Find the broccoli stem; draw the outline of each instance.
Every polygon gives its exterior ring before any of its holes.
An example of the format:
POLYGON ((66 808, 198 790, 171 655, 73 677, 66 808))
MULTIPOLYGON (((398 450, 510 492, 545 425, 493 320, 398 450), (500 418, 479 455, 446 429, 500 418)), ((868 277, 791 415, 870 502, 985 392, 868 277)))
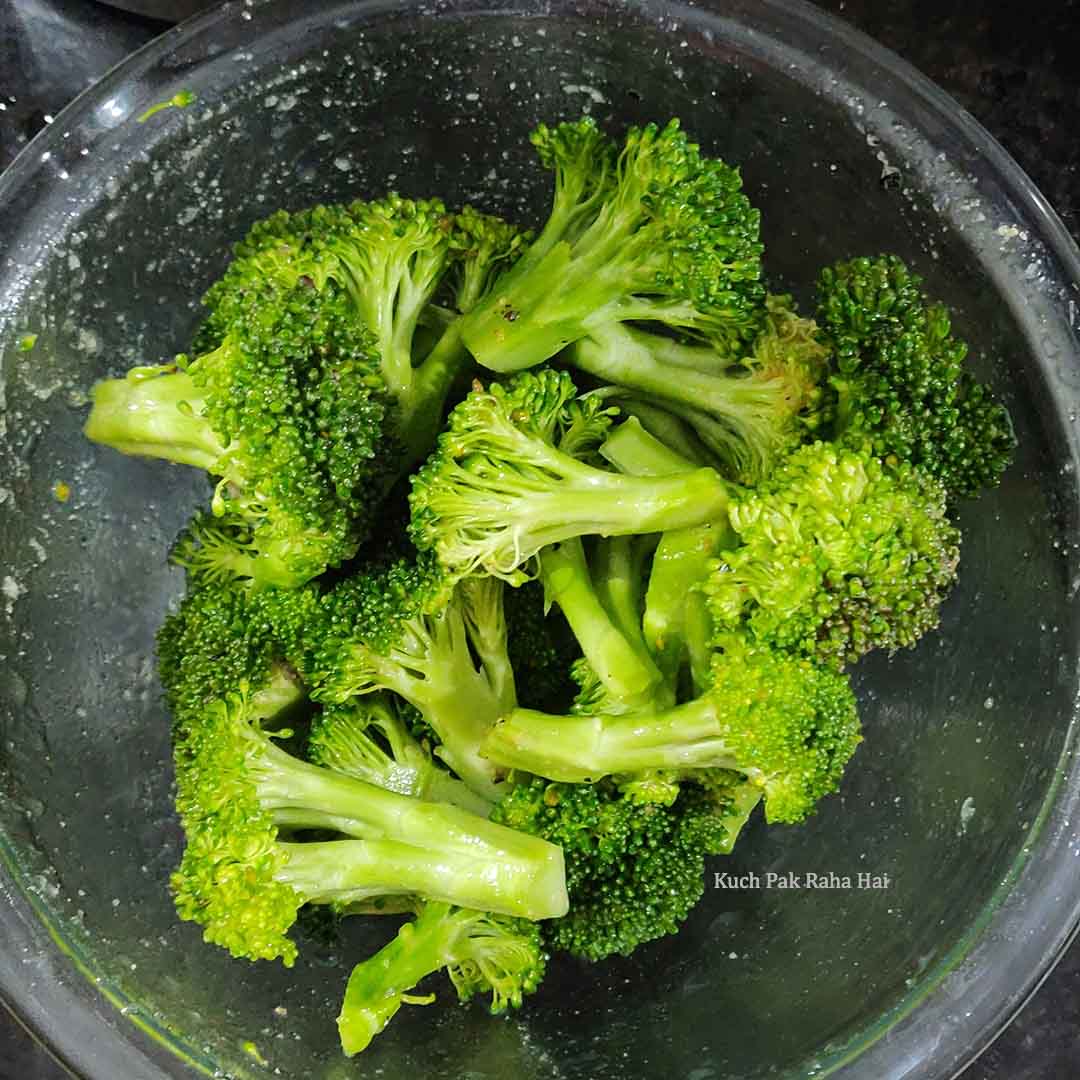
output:
POLYGON ((574 366, 606 382, 613 383, 653 398, 702 411, 713 417, 741 427, 748 409, 774 407, 781 382, 739 378, 725 371, 734 362, 709 349, 690 347, 616 323, 574 343, 567 357, 574 366))
POLYGON ((259 723, 271 719, 275 720, 275 726, 280 726, 282 720, 293 707, 306 700, 306 694, 297 674, 289 667, 282 663, 274 663, 271 667, 266 681, 250 695, 249 706, 252 722, 259 723))
POLYGON ((735 535, 726 518, 695 527, 663 533, 654 558, 646 596, 642 623, 645 640, 659 667, 669 681, 676 683, 687 654, 687 627, 693 607, 693 618, 708 617, 703 597, 696 593, 697 586, 704 581, 717 554, 736 541, 735 535))
MULTIPOLYGON (((680 671, 689 653, 694 683, 698 683, 711 661, 708 640, 711 624, 704 598, 695 589, 706 578, 712 561, 723 548, 734 545, 737 539, 727 519, 723 517, 697 526, 664 532, 654 554, 641 624, 647 645, 668 682, 677 686, 680 671), (692 652, 687 640, 692 623, 695 642, 692 652)), ((619 467, 628 471, 666 469, 687 471, 690 467, 636 424, 626 421, 608 440, 600 450, 619 467)))
POLYGON ((570 244, 560 241, 553 244, 538 258, 530 257, 529 264, 497 282, 489 298, 464 317, 463 336, 469 351, 484 366, 499 372, 512 372, 535 366, 552 357, 580 335, 583 323, 617 299, 623 290, 618 273, 609 268, 596 274, 592 259, 572 256, 570 244))
POLYGON ((93 389, 93 405, 84 429, 85 435, 93 441, 110 446, 126 454, 161 458, 210 471, 219 463, 226 449, 202 416, 203 394, 186 371, 160 373, 162 369, 136 369, 126 377, 99 382, 93 389), (140 374, 143 370, 159 372, 148 376, 140 374))
POLYGON ((623 393, 619 387, 610 386, 599 391, 604 398, 615 402, 626 421, 635 420, 651 435, 676 454, 685 459, 688 464, 697 467, 714 466, 717 462, 715 456, 682 418, 653 401, 623 393))
POLYGON ((546 873, 549 867, 493 855, 489 852, 449 850, 439 844, 438 834, 432 833, 424 847, 385 837, 295 843, 279 840, 279 847, 288 859, 274 877, 282 884, 290 886, 309 903, 350 903, 378 896, 416 894, 463 906, 534 919, 564 915, 566 908, 559 895, 558 875, 546 873))
POLYGON ((690 675, 693 693, 702 694, 711 682, 711 672, 714 654, 713 636, 714 632, 713 620, 708 608, 708 602, 703 592, 694 588, 686 597, 686 608, 683 625, 683 638, 689 663, 690 675))
POLYGON ((649 432, 636 417, 630 417, 613 431, 599 449, 599 453, 623 474, 642 477, 665 476, 693 472, 697 466, 649 432))
POLYGON ((461 905, 534 919, 551 918, 566 913, 562 851, 455 806, 413 798, 298 760, 268 741, 254 762, 259 803, 277 823, 290 828, 333 828, 357 841, 338 840, 287 848, 294 857, 287 865, 287 881, 310 901, 350 900, 381 893, 414 892, 461 905))
POLYGON ((533 990, 543 974, 544 960, 534 928, 494 918, 484 911, 471 910, 436 902, 424 902, 414 921, 403 925, 395 938, 376 954, 355 967, 349 979, 338 1022, 343 1050, 350 1056, 365 1049, 404 1003, 428 1004, 435 995, 416 997, 407 993, 429 974, 445 968, 463 1002, 477 993, 491 992, 490 1012, 499 1013, 520 1004, 523 994, 533 990))
POLYGON ((599 599, 615 626, 631 644, 644 648, 641 623, 643 595, 644 564, 654 546, 655 537, 622 535, 608 538, 601 538, 596 542, 592 563, 592 576, 599 599))
POLYGON ((596 781, 607 775, 663 768, 727 768, 746 774, 751 781, 760 782, 760 772, 738 761, 728 744, 720 710, 710 693, 693 701, 663 711, 643 712, 623 715, 555 716, 532 710, 516 709, 497 724, 485 742, 485 754, 508 767, 533 773, 555 781, 579 783, 596 781))
POLYGON ((442 426, 446 398, 451 386, 470 360, 461 337, 461 318, 456 318, 447 327, 419 367, 412 371, 410 381, 399 391, 398 402, 401 416, 400 427, 406 450, 405 472, 428 455, 442 426))
POLYGON ((619 629, 603 606, 591 579, 580 538, 575 538, 545 549, 540 554, 540 574, 548 601, 557 603, 563 612, 586 658, 610 696, 630 708, 639 708, 652 703, 663 688, 663 677, 646 653, 639 649, 619 629))
POLYGON ((252 736, 263 742, 253 762, 260 804, 275 820, 294 828, 332 828, 361 840, 366 845, 390 836, 398 847, 386 849, 402 861, 388 881, 379 876, 375 890, 369 890, 364 873, 378 872, 378 861, 370 864, 360 847, 302 844, 307 860, 288 870, 293 883, 305 895, 321 896, 320 881, 333 893, 340 888, 360 894, 414 892, 446 899, 454 903, 533 918, 553 917, 565 911, 565 891, 559 898, 563 871, 561 850, 492 823, 459 807, 416 799, 298 760, 261 736, 252 736), (347 887, 333 884, 335 872, 360 875, 347 887), (297 884, 304 870, 310 870, 310 881, 304 888, 297 884), (421 876, 407 876, 410 865, 421 876), (321 850, 326 859, 314 862, 321 850), (426 867, 427 880, 419 873, 426 867))
MULTIPOLYGON (((423 771, 414 797, 425 799, 430 801, 447 803, 482 817, 486 817, 490 812, 494 804, 494 800, 486 798, 472 790, 466 783, 447 774, 443 769, 433 765, 431 768, 423 771)), ((487 786, 494 794, 498 794, 500 787, 489 782, 487 786)))
POLYGON ((711 854, 730 855, 738 838, 749 817, 762 798, 764 792, 757 785, 749 783, 734 784, 726 793, 731 800, 729 808, 717 815, 723 825, 726 838, 711 854))
POLYGON ((586 534, 607 536, 650 533, 697 524, 725 513, 730 501, 729 487, 714 470, 706 468, 679 475, 644 478, 612 474, 583 465, 569 472, 567 485, 553 484, 554 490, 537 493, 523 492, 520 502, 520 518, 538 525, 531 532, 542 547, 586 534))
POLYGON ((394 939, 373 956, 355 967, 349 979, 337 1023, 344 1053, 349 1056, 362 1052, 385 1027, 404 1003, 427 1004, 431 998, 410 998, 409 991, 428 975, 454 962, 460 940, 476 917, 475 912, 463 912, 456 919, 449 904, 426 903, 414 921, 403 925, 394 939))
POLYGON ((410 734, 385 694, 373 693, 365 696, 350 716, 333 718, 328 724, 326 717, 313 729, 308 748, 309 761, 397 793, 425 800, 449 803, 484 817, 489 815, 493 803, 472 791, 464 782, 449 775, 410 734), (390 746, 389 752, 372 737, 372 730, 382 734, 390 746), (359 718, 366 712, 366 721, 359 718))

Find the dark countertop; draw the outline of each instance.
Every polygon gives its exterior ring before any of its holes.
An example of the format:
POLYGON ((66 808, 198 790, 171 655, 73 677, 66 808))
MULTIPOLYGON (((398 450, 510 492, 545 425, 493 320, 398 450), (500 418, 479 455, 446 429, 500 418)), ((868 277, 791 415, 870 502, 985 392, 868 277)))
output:
MULTIPOLYGON (((1080 142, 1075 119, 1080 110, 1080 0, 1033 0, 1022 7, 997 0, 977 6, 960 0, 909 0, 888 4, 878 0, 819 0, 819 6, 848 20, 909 60, 955 97, 1003 143, 1051 201, 1075 236, 1080 237, 1080 142)), ((0 167, 5 166, 24 143, 70 99, 123 56, 164 28, 165 24, 108 9, 90 0, 0 0, 0 167)), ((1080 1076, 1080 946, 1074 946, 1010 1028, 963 1076, 963 1080, 1060 1080, 1080 1076)), ((67 1075, 0 1010, 0 1080, 60 1080, 67 1075)))

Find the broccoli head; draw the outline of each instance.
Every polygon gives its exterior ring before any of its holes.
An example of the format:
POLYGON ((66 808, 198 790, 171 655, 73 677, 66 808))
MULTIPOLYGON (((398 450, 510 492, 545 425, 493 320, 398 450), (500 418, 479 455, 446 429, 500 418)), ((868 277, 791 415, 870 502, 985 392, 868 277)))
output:
POLYGON ((549 221, 519 260, 493 284, 486 299, 465 317, 462 329, 465 344, 481 364, 497 371, 514 371, 540 364, 586 334, 612 324, 633 320, 683 332, 732 348, 754 336, 760 324, 763 296, 758 214, 742 192, 739 172, 719 160, 704 157, 674 119, 662 129, 653 124, 631 128, 618 149, 600 134, 589 117, 575 122, 537 128, 532 137, 542 162, 555 172, 555 192, 549 221))
POLYGON ((431 550, 449 574, 461 576, 479 570, 518 583, 526 576, 519 568, 544 547, 585 534, 615 535, 645 533, 699 523, 719 514, 728 501, 728 488, 717 474, 708 468, 677 476, 642 477, 618 475, 581 460, 561 448, 566 431, 577 424, 590 431, 583 445, 592 447, 605 424, 595 418, 607 409, 598 398, 577 399, 574 383, 566 373, 545 369, 521 373, 507 384, 477 385, 451 413, 436 450, 412 480, 412 535, 419 550, 431 550))
POLYGON ((375 897, 420 895, 453 904, 525 918, 552 918, 567 910, 562 857, 557 848, 496 825, 459 807, 413 798, 298 759, 282 749, 265 726, 282 695, 260 696, 242 684, 237 692, 184 715, 174 727, 178 811, 188 839, 182 861, 172 880, 179 915, 203 925, 205 939, 251 959, 295 960, 296 946, 286 935, 302 905, 312 903, 347 904, 375 897), (302 839, 311 829, 342 836, 322 842, 302 839))
POLYGON ((940 605, 956 579, 959 533, 946 516, 944 491, 938 483, 907 465, 886 469, 874 456, 818 442, 796 451, 767 481, 732 504, 727 517, 736 541, 715 560, 703 586, 718 631, 744 630, 757 643, 791 649, 840 667, 871 650, 910 647, 938 623, 940 605))
POLYGON ((213 351, 154 369, 134 369, 127 377, 99 382, 85 430, 89 438, 129 454, 160 457, 201 468, 217 479, 212 508, 216 523, 202 522, 192 532, 186 557, 197 571, 244 576, 261 585, 297 586, 350 556, 370 522, 372 491, 382 491, 395 452, 388 416, 390 407, 371 335, 359 319, 346 292, 330 282, 320 291, 305 283, 287 287, 268 286, 237 309, 220 344, 213 351))
POLYGON ((822 270, 818 283, 818 320, 825 342, 834 352, 835 438, 858 447, 868 440, 875 454, 884 460, 911 463, 938 480, 952 498, 972 495, 997 483, 1011 457, 1016 442, 1008 414, 986 386, 977 382, 965 365, 968 347, 952 335, 948 309, 927 299, 920 279, 896 256, 860 257, 822 270))
POLYGON ((541 924, 548 946, 595 962, 612 954, 628 955, 641 944, 675 932, 704 892, 704 857, 730 850, 731 838, 724 815, 727 805, 717 784, 710 791, 696 783, 679 784, 675 798, 666 804, 624 793, 613 780, 596 783, 553 783, 539 777, 521 779, 496 807, 491 819, 516 830, 543 838, 560 847, 564 853, 570 905, 567 915, 541 924))

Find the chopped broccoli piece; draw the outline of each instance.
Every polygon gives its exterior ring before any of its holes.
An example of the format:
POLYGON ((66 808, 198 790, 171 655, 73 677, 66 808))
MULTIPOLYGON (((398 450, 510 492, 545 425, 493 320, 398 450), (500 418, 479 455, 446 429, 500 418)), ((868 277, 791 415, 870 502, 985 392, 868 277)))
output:
MULTIPOLYGON (((658 545, 646 598, 645 637, 667 675, 687 657, 689 620, 699 619, 697 590, 704 590, 718 628, 747 633, 756 642, 797 650, 836 666, 850 662, 872 649, 910 647, 938 624, 940 606, 956 577, 959 534, 946 515, 945 493, 937 482, 919 470, 898 462, 887 468, 864 447, 852 450, 820 442, 799 447, 763 482, 752 489, 736 489, 724 515, 697 527, 666 532, 658 545)), ((636 472, 670 472, 691 467, 630 421, 620 426, 601 450, 607 457, 636 472)))
POLYGON ((321 292, 300 283, 289 288, 268 287, 237 311, 224 340, 210 353, 154 369, 135 369, 126 377, 97 384, 86 436, 126 453, 161 457, 202 468, 218 479, 212 506, 220 526, 197 528, 189 558, 213 572, 237 572, 261 585, 295 587, 349 556, 369 523, 371 492, 383 487, 392 443, 387 418, 389 408, 371 336, 358 319, 345 292, 330 284, 321 292))
POLYGON ((178 809, 188 839, 182 862, 172 881, 179 915, 203 925, 206 940, 227 948, 233 955, 294 962, 297 947, 285 936, 304 903, 347 903, 375 896, 420 895, 463 906, 533 919, 558 916, 567 910, 561 854, 557 848, 493 824, 459 807, 412 798, 297 759, 280 748, 262 724, 268 718, 258 696, 242 685, 236 693, 210 702, 198 715, 186 712, 174 729, 178 809), (331 830, 347 838, 316 842, 291 838, 310 830, 331 830))
POLYGON ((620 322, 645 322, 690 333, 731 348, 755 334, 760 323, 763 295, 758 214, 742 192, 739 172, 719 160, 703 157, 674 119, 662 129, 653 124, 629 129, 620 150, 601 135, 589 117, 576 122, 538 127, 531 138, 543 163, 555 172, 555 192, 550 217, 529 250, 492 285, 487 297, 463 320, 464 343, 482 365, 501 372, 516 371, 541 363, 586 334, 620 322))
MULTIPOLYGON (((564 853, 570 905, 567 915, 541 924, 549 947, 594 961, 615 954, 628 955, 644 943, 675 932, 704 892, 704 857, 730 850, 729 809, 716 787, 709 791, 696 784, 683 784, 671 804, 645 803, 624 793, 611 780, 593 784, 555 783, 535 776, 515 785, 495 809, 492 820, 559 846, 564 853)), ((738 787, 738 777, 732 777, 733 788, 738 787)))
POLYGON ((428 975, 445 968, 462 1002, 490 993, 490 1011, 497 1015, 521 1005, 523 997, 540 986, 546 967, 546 955, 541 947, 540 929, 536 923, 454 906, 443 902, 427 902, 422 905, 415 920, 404 924, 394 939, 380 951, 355 967, 349 979, 338 1023, 343 1050, 349 1057, 364 1050, 404 1004, 427 1004, 434 998, 414 996, 409 992, 428 975))
POLYGON ((763 790, 768 821, 796 823, 806 817, 820 799, 836 789, 843 769, 861 739, 855 700, 846 677, 801 657, 731 645, 714 659, 711 687, 699 698, 663 711, 555 717, 525 709, 515 710, 498 723, 486 741, 485 753, 505 766, 563 782, 590 783, 610 775, 671 768, 721 768, 740 773, 763 790))
POLYGON ((951 335, 950 315, 943 305, 931 302, 923 292, 922 280, 894 255, 840 262, 822 271, 818 283, 818 319, 824 340, 834 352, 835 373, 830 382, 835 398, 834 437, 846 445, 859 446, 869 440, 875 454, 886 461, 909 462, 937 479, 952 498, 975 495, 983 488, 996 485, 1011 458, 1016 441, 1007 411, 965 366, 968 346, 951 335))
POLYGON ((717 460, 726 474, 741 483, 755 483, 767 475, 775 463, 822 425, 822 381, 830 351, 818 340, 815 322, 798 317, 788 297, 768 297, 764 326, 748 350, 726 355, 710 347, 685 345, 635 327, 614 324, 579 340, 567 355, 573 365, 634 395, 641 395, 683 422, 717 460))
POLYGON ((576 459, 559 447, 563 433, 572 423, 582 423, 581 410, 602 407, 596 398, 575 399, 576 390, 568 374, 543 369, 519 374, 509 384, 475 388, 453 411, 436 450, 414 478, 411 497, 413 538, 420 550, 432 550, 450 575, 464 575, 479 570, 518 583, 524 578, 519 568, 543 548, 585 534, 615 535, 655 532, 699 523, 721 514, 729 499, 729 487, 709 468, 678 476, 645 478, 618 475, 576 459))
POLYGON ((956 578, 959 534, 946 516, 944 491, 934 480, 907 466, 884 467, 868 454, 819 443, 799 449, 766 482, 731 506, 727 519, 738 540, 720 555, 703 586, 717 630, 745 631, 754 642, 795 650, 839 667, 878 647, 892 651, 911 646, 938 624, 940 605, 956 578))

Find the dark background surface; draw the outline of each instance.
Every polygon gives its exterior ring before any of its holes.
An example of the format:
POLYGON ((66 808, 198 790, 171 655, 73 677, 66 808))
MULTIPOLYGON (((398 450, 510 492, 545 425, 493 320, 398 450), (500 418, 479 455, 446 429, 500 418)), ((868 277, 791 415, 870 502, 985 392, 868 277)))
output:
MULTIPOLYGON (((981 4, 955 0, 820 0, 821 7, 844 18, 906 58, 950 93, 1001 141, 1051 201, 1075 237, 1080 232, 1080 0, 1036 0, 1022 5, 995 0, 981 4)), ((91 0, 0 0, 0 169, 69 101, 129 52, 165 28, 167 24, 115 11, 91 0)), ((1010 1028, 963 1075, 963 1080, 1072 1080, 1080 1077, 1080 944, 1073 947, 1010 1028)), ((0 1008, 0 1080, 61 1080, 66 1074, 0 1008)))

